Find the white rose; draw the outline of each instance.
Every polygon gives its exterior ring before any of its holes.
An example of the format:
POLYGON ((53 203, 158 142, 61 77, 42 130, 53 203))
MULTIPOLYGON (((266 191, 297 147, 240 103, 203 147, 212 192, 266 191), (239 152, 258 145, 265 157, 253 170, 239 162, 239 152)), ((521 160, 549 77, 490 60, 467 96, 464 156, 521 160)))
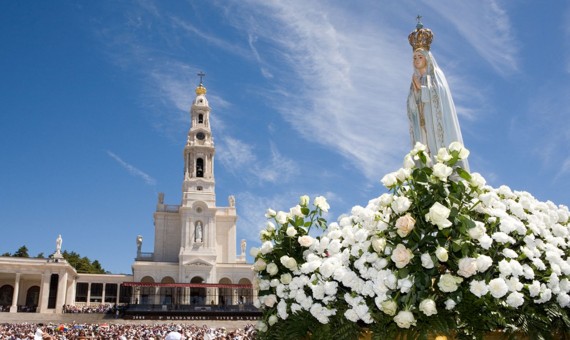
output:
POLYGON ((453 170, 452 168, 448 166, 443 163, 438 163, 433 166, 433 175, 442 181, 446 182, 448 177, 452 174, 453 170))
POLYGON ((447 299, 445 302, 445 307, 447 310, 451 310, 456 307, 456 302, 452 299, 447 299))
POLYGON ((421 259, 422 267, 427 268, 425 269, 430 269, 434 267, 434 264, 432 259, 429 253, 425 253, 421 255, 421 259))
POLYGON ((512 293, 508 295, 506 301, 508 305, 514 308, 518 308, 524 304, 524 296, 522 293, 518 292, 512 292, 512 293))
POLYGON ((270 221, 268 221, 266 225, 266 230, 270 233, 274 232, 276 229, 274 224, 270 221))
POLYGON ((481 297, 487 294, 489 290, 484 280, 479 281, 475 280, 474 280, 470 282, 470 292, 476 296, 481 297))
POLYGON ((261 249, 260 247, 260 252, 263 254, 267 254, 271 252, 273 249, 273 243, 272 245, 271 241, 267 241, 263 243, 261 249))
POLYGON ((396 178, 400 181, 403 182, 410 177, 411 173, 411 170, 403 168, 400 168, 395 174, 396 178))
POLYGON ((290 208, 290 215, 293 217, 304 217, 304 215, 301 210, 301 206, 300 205, 296 205, 295 207, 290 208))
POLYGON ((291 270, 293 270, 297 268, 297 261, 293 258, 285 255, 280 258, 280 262, 287 268, 291 270))
POLYGON ((448 252, 445 248, 441 247, 438 247, 435 252, 436 257, 437 257, 440 262, 446 262, 448 259, 448 252))
POLYGON ((429 210, 425 217, 426 221, 430 222, 435 225, 437 225, 440 230, 450 227, 453 224, 447 219, 451 211, 449 209, 438 202, 436 202, 429 210))
POLYGON ((275 324, 276 322, 277 324, 278 319, 276 315, 271 315, 268 319, 268 324, 271 326, 275 324))
POLYGON ((477 267, 478 271, 482 273, 486 271, 492 264, 493 263, 492 258, 486 255, 481 255, 476 258, 477 263, 477 267))
POLYGON ((261 332, 266 332, 268 329, 268 327, 266 323, 260 320, 258 320, 256 325, 256 329, 261 332))
POLYGON ((310 200, 309 196, 305 195, 301 196, 299 200, 299 204, 302 206, 306 206, 308 205, 310 200))
POLYGON ((259 248, 255 247, 251 247, 249 252, 251 256, 255 258, 259 253, 260 252, 259 248))
POLYGON ((313 204, 324 212, 328 212, 328 209, 330 209, 330 207, 326 200, 326 198, 322 196, 317 196, 319 197, 316 197, 313 204))
POLYGON ((454 276, 450 274, 443 274, 442 276, 441 274, 438 284, 438 286, 442 292, 453 292, 457 290, 458 288, 458 284, 462 282, 463 280, 462 278, 454 276))
POLYGON ((452 159, 452 157, 448 152, 446 148, 440 148, 436 157, 437 161, 443 163, 444 163, 452 159))
POLYGON ((306 235, 298 238, 298 241, 301 246, 309 248, 314 242, 314 239, 310 236, 306 235))
POLYGON ((383 207, 387 207, 388 206, 392 203, 393 199, 393 195, 391 194, 382 194, 379 198, 380 205, 383 207))
POLYGON ((398 327, 403 328, 409 328, 414 325, 415 326, 416 325, 416 321, 413 315, 410 311, 400 311, 394 318, 394 320, 398 326, 398 327))
POLYGON ((486 181, 483 177, 483 176, 478 173, 472 173, 471 176, 470 184, 474 187, 478 188, 482 188, 486 183, 486 181))
POLYGON ((375 236, 374 235, 371 239, 371 243, 373 248, 376 252, 381 254, 384 250, 386 245, 386 239, 375 236))
POLYGON ((272 276, 278 273, 278 268, 276 264, 275 263, 271 263, 267 265, 266 270, 266 271, 272 276))
POLYGON ((409 213, 405 215, 398 218, 396 222, 397 234, 401 237, 406 237, 414 228, 416 221, 409 213))
POLYGON ((476 259, 468 257, 466 257, 459 260, 458 264, 459 270, 458 268, 457 274, 466 278, 467 278, 473 275, 477 272, 477 263, 476 259))
POLYGON ((493 240, 489 235, 485 234, 480 238, 478 240, 480 244, 483 249, 488 250, 491 246, 493 242, 493 240))
POLYGON ((279 211, 275 216, 276 221, 280 224, 284 224, 288 221, 288 217, 287 213, 283 212, 284 211, 279 211))
POLYGON ((425 299, 420 302, 419 306, 419 310, 425 314, 427 316, 429 316, 437 314, 437 310, 436 305, 434 300, 430 299, 425 299))
POLYGON ((411 251, 412 250, 407 249, 403 244, 398 244, 394 250, 393 251, 391 257, 391 259, 395 264, 397 268, 402 268, 406 266, 414 256, 411 251))
POLYGON ((265 306, 270 307, 270 308, 274 306, 277 301, 277 299, 276 295, 272 294, 271 294, 263 297, 263 302, 265 306))
POLYGON ((491 295, 496 298, 500 298, 504 296, 508 291, 508 286, 506 282, 505 282, 503 278, 496 278, 492 280, 491 280, 488 285, 491 295))
POLYGON ((466 159, 469 155, 469 150, 464 147, 460 142, 454 141, 456 142, 452 142, 449 146, 449 151, 453 153, 453 152, 457 152, 458 154, 458 158, 461 159, 466 159))
POLYGON ((406 197, 399 196, 394 198, 392 203, 391 204, 392 209, 396 214, 400 214, 406 212, 409 208, 410 207, 412 202, 406 197))
POLYGON ((415 165, 415 163, 411 155, 409 154, 408 154, 404 157, 403 166, 406 169, 410 169, 414 167, 415 165))
POLYGON ((475 221, 475 227, 471 228, 468 230, 469 236, 473 239, 477 240, 481 238, 484 234, 485 236, 486 229, 483 222, 475 221))
POLYGON ((382 302, 379 307, 381 311, 382 311, 388 315, 393 316, 396 314, 397 308, 397 304, 395 301, 391 300, 386 300, 382 302))
POLYGON ((286 231, 286 234, 290 237, 292 237, 296 235, 297 233, 297 231, 295 227, 291 226, 289 226, 286 231))
POLYGON ((259 272, 265 269, 267 265, 266 262, 262 259, 258 259, 253 265, 253 269, 258 272, 259 272))
POLYGON ((395 173, 388 173, 390 174, 386 174, 381 180, 382 184, 387 188, 389 188, 393 186, 397 183, 397 178, 395 173))
POLYGON ((291 283, 292 279, 292 275, 289 273, 284 273, 286 274, 282 274, 280 278, 280 282, 283 284, 287 284, 291 283))
POLYGON ((266 212, 265 217, 268 218, 274 217, 276 214, 276 212, 272 209, 267 209, 266 212))

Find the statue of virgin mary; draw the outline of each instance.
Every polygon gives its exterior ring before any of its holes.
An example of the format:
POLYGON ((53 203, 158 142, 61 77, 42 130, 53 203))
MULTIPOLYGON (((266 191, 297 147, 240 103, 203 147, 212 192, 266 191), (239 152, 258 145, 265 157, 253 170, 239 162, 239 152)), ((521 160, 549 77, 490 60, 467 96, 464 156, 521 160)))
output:
MULTIPOLYGON (((430 47, 433 37, 431 30, 424 28, 418 18, 418 23, 415 30, 409 35, 408 39, 413 49, 413 64, 414 70, 407 103, 407 109, 412 147, 418 142, 426 145, 432 159, 436 157, 440 148, 447 148, 453 142, 463 143, 461 132, 455 107, 447 81, 443 72, 439 67, 434 57, 430 51, 430 47)), ((469 172, 467 160, 461 160, 457 164, 469 172)))

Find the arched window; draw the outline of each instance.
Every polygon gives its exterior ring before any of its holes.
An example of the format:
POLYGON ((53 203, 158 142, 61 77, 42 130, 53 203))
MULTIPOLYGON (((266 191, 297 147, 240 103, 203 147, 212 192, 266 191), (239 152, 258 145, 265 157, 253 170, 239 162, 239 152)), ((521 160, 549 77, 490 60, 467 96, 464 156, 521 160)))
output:
POLYGON ((203 114, 199 114, 198 117, 198 123, 201 124, 203 123, 203 114))
POLYGON ((10 307, 12 303, 12 301, 14 289, 11 285, 3 285, 0 289, 0 307, 10 307))
POLYGON ((202 158, 198 158, 196 162, 196 177, 204 177, 204 161, 202 158))

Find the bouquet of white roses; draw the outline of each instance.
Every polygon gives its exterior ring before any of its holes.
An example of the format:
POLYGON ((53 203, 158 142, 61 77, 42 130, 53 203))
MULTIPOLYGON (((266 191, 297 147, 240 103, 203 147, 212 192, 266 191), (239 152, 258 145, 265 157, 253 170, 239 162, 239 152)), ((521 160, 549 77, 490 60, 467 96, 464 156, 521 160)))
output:
POLYGON ((380 338, 388 338, 400 333, 424 337, 431 333, 455 334, 465 338, 479 338, 489 331, 519 332, 544 336, 554 331, 570 329, 568 313, 570 286, 570 213, 567 207, 538 201, 528 193, 513 191, 504 185, 497 189, 487 186, 481 175, 464 170, 456 164, 470 154, 460 143, 452 143, 448 149, 440 149, 434 161, 430 159, 424 146, 419 144, 405 157, 403 167, 381 179, 390 192, 370 201, 366 207, 355 206, 349 215, 341 216, 337 222, 328 224, 320 215, 330 207, 321 196, 314 200, 315 210, 309 210, 309 198, 305 196, 289 213, 268 211, 267 217, 271 220, 262 232, 262 247, 254 250, 259 296, 257 303, 265 315, 258 326, 262 338, 298 337, 309 332, 315 338, 354 339, 364 325, 380 338), (314 224, 323 229, 322 235, 313 238, 308 232, 314 224))

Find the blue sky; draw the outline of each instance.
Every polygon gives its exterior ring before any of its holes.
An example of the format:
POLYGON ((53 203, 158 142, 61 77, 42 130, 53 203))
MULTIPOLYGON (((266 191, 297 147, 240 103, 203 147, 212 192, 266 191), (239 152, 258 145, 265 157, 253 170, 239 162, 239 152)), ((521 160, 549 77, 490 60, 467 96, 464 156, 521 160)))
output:
POLYGON ((238 239, 247 238, 249 247, 258 245, 258 231, 264 226, 264 209, 289 210, 302 194, 327 196, 331 206, 329 221, 385 192, 379 181, 385 173, 397 170, 410 147, 405 104, 412 72, 411 49, 406 39, 419 12, 436 35, 431 50, 448 79, 458 112, 465 145, 471 150, 470 169, 481 173, 492 186, 505 185, 532 193, 537 199, 570 205, 570 2, 560 1, 284 1, 244 0, 234 1, 2 1, 0 9, 0 252, 12 252, 25 244, 32 255, 54 252, 56 235, 62 234, 63 248, 99 260, 105 269, 115 273, 128 273, 136 252, 136 234, 144 236, 143 251, 152 251, 154 211, 158 192, 164 192, 166 204, 180 204, 184 145, 189 127, 189 110, 200 71, 204 71, 216 148, 216 181, 218 206, 227 206, 227 195, 235 194, 238 213, 238 239))

